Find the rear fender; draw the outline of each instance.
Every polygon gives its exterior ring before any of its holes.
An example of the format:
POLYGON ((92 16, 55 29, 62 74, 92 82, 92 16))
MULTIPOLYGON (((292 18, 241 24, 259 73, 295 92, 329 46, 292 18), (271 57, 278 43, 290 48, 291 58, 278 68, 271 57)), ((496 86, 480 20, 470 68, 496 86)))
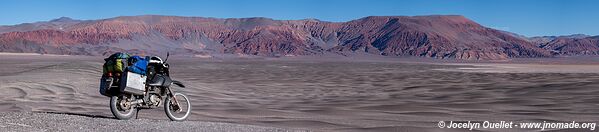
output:
POLYGON ((180 81, 172 80, 172 83, 182 88, 186 88, 185 87, 180 81))

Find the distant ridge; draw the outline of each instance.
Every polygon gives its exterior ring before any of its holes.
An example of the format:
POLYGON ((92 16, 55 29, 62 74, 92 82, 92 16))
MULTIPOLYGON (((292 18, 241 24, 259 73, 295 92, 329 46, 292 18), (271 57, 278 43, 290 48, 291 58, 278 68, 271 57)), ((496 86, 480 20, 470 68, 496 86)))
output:
POLYGON ((84 55, 105 55, 117 52, 125 52, 159 54, 169 51, 176 54, 185 55, 244 54, 262 56, 290 56, 336 54, 347 56, 369 54, 387 56, 414 56, 444 59, 449 58, 475 60, 488 60, 529 57, 550 57, 562 55, 596 55, 599 50, 596 37, 576 38, 572 40, 554 39, 540 43, 534 38, 523 38, 510 33, 485 27, 462 16, 456 15, 408 16, 370 16, 346 22, 328 22, 315 19, 291 20, 275 20, 268 18, 231 18, 225 19, 213 18, 145 15, 143 16, 126 16, 96 20, 76 20, 64 17, 45 22, 28 23, 11 26, 0 26, 0 52, 36 53, 51 54, 84 55), (572 48, 563 48, 572 46, 588 46, 584 49, 572 48))

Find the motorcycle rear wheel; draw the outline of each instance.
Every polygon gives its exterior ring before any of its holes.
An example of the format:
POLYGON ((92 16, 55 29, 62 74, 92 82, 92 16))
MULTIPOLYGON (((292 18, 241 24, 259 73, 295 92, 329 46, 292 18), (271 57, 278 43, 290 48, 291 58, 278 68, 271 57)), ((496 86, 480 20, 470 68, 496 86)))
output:
POLYGON ((116 95, 111 97, 110 102, 110 108, 113 115, 118 119, 123 120, 127 120, 132 118, 137 112, 137 110, 134 105, 130 105, 131 101, 136 99, 134 97, 134 96, 128 94, 124 94, 122 95, 116 95), (129 106, 127 108, 127 102, 129 106), (125 108, 122 107, 125 106, 125 108))

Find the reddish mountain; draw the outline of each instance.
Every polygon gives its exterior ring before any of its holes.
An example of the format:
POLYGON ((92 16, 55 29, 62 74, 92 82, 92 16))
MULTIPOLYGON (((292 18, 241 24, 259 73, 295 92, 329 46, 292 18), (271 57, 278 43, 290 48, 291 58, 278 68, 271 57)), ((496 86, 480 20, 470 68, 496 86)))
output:
POLYGON ((554 39, 551 41, 541 44, 541 47, 545 49, 550 50, 556 54, 561 55, 570 55, 568 56, 577 55, 599 55, 599 36, 594 36, 596 37, 558 37, 554 39))
POLYGON ((30 31, 46 29, 59 30, 64 30, 62 29, 78 23, 83 22, 80 20, 76 20, 66 17, 62 17, 57 19, 56 19, 45 22, 25 23, 12 26, 0 26, 0 33, 13 32, 17 32, 30 31))
POLYGON ((328 22, 310 19, 304 20, 274 20, 266 18, 221 19, 211 18, 164 16, 131 16, 97 20, 81 21, 63 18, 48 22, 40 22, 36 25, 55 25, 53 26, 29 26, 35 28, 25 28, 21 25, 0 27, 0 52, 28 52, 62 54, 103 55, 120 51, 153 53, 157 54, 169 51, 179 54, 195 55, 200 54, 245 54, 265 56, 337 54, 346 55, 374 54, 389 56, 417 56, 439 58, 478 59, 503 59, 513 57, 547 57, 552 56, 550 52, 525 39, 519 38, 504 32, 484 27, 462 16, 380 16, 368 17, 346 22, 328 22))
POLYGON ((548 43, 559 38, 565 38, 580 39, 588 37, 592 37, 591 36, 583 34, 571 34, 573 35, 557 36, 542 36, 527 38, 531 41, 536 44, 543 45, 548 43))

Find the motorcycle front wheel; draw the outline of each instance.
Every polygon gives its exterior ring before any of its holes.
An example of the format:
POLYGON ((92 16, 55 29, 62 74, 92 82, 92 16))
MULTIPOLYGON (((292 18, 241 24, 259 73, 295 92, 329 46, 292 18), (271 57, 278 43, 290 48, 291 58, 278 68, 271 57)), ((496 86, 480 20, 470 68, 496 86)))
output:
POLYGON ((189 99, 183 94, 179 93, 175 93, 174 96, 176 97, 169 97, 165 99, 164 107, 166 115, 173 121, 182 121, 186 119, 189 115, 191 111, 191 105, 189 99), (179 105, 179 106, 171 99, 175 99, 176 98, 179 105))
POLYGON ((118 119, 123 120, 127 120, 131 118, 136 114, 137 110, 131 103, 134 99, 135 100, 134 96, 133 96, 129 94, 124 94, 120 95, 116 95, 111 97, 110 102, 110 108, 113 115, 118 119))

